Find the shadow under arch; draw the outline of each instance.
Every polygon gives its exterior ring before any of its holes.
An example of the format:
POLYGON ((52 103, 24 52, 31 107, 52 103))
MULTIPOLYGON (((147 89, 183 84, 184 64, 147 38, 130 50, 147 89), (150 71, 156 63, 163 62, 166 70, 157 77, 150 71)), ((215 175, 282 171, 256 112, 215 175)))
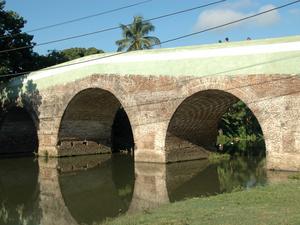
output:
MULTIPOLYGON (((175 111, 169 122, 165 140, 166 160, 168 162, 184 161, 207 158, 211 151, 216 151, 216 143, 218 132, 218 128, 219 122, 222 117, 234 103, 240 101, 245 102, 232 93, 223 90, 213 89, 209 89, 196 92, 182 101, 175 111)), ((257 121, 258 119, 250 108, 250 110, 257 121)))
POLYGON ((57 159, 59 169, 57 190, 60 194, 60 204, 64 207, 60 207, 68 214, 71 215, 78 224, 97 224, 108 218, 113 218, 127 212, 132 196, 134 181, 134 168, 133 157, 128 154, 101 154, 103 155, 70 157, 62 157, 57 159))
POLYGON ((134 143, 132 128, 128 117, 121 103, 114 94, 106 90, 99 88, 88 88, 79 92, 71 99, 66 108, 62 117, 58 134, 58 156, 106 153, 111 152, 111 148, 115 151, 122 149, 133 149, 134 143), (127 132, 118 132, 122 128, 127 132))
POLYGON ((7 107, 5 114, 4 112, 0 121, 0 155, 6 155, 29 154, 33 154, 37 153, 39 145, 38 135, 37 132, 39 124, 37 115, 25 105, 24 107, 12 106, 7 107))

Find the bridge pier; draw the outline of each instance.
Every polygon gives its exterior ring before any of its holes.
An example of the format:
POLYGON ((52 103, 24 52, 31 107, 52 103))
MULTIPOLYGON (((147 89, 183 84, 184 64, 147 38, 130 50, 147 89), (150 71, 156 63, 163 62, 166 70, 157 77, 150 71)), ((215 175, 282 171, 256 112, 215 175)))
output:
MULTIPOLYGON (((54 115, 51 116, 49 115, 42 114, 40 118, 38 131, 39 143, 38 155, 44 157, 44 156, 55 157, 59 156, 58 151, 57 145, 58 141, 57 139, 58 135, 58 131, 61 118, 54 115)), ((46 110, 42 110, 44 114, 46 110)), ((55 107, 55 105, 52 106, 55 107)), ((51 113, 50 111, 49 114, 51 113)))
MULTIPOLYGON (((217 123, 230 105, 239 99, 243 101, 251 110, 256 117, 262 129, 266 146, 267 164, 268 169, 285 170, 300 170, 300 129, 300 96, 299 92, 300 84, 298 77, 280 76, 253 76, 231 78, 223 77, 188 79, 178 78, 174 79, 154 77, 148 79, 129 77, 122 81, 127 85, 133 80, 147 84, 144 89, 132 93, 128 92, 122 96, 122 104, 128 116, 131 125, 135 147, 135 162, 150 162, 161 163, 206 158, 209 153, 205 150, 214 150, 217 133, 217 123), (169 89, 164 90, 163 82, 167 82, 169 89), (147 98, 150 90, 152 94, 147 98), (158 82, 162 86, 157 86, 158 82)), ((38 131, 39 141, 39 155, 59 156, 63 155, 59 145, 60 130, 65 111, 72 98, 85 87, 81 87, 77 91, 71 88, 76 84, 72 83, 68 90, 72 90, 68 98, 56 96, 57 100, 40 107, 40 127, 38 131)), ((103 101, 109 99, 107 94, 105 99, 98 94, 98 105, 94 104, 89 108, 76 106, 81 113, 69 114, 69 118, 77 118, 73 115, 86 116, 86 119, 94 118, 92 112, 107 116, 104 121, 112 126, 115 113, 120 103, 114 98, 114 108, 106 109, 105 113, 93 109, 103 105, 109 106, 110 103, 103 101)), ((99 133, 107 139, 105 143, 110 143, 111 129, 107 129, 106 133, 99 133)), ((102 83, 103 76, 99 76, 97 82, 102 83)), ((89 154, 84 149, 79 154, 89 154)), ((84 99, 78 102, 85 103, 86 94, 84 99)), ((91 127, 86 122, 88 132, 91 127)), ((69 132, 78 127, 74 126, 69 132)), ((126 85, 123 90, 129 89, 126 85)), ((84 136, 79 140, 84 141, 84 136)), ((117 82, 114 78, 112 82, 117 82)), ((95 82, 95 78, 91 79, 95 82)))
POLYGON ((135 140, 135 149, 134 156, 136 162, 149 162, 162 163, 166 163, 166 156, 164 146, 165 132, 167 128, 167 122, 158 122, 154 123, 141 125, 136 125, 134 130, 135 140))
POLYGON ((51 225, 55 222, 56 224, 67 225, 79 225, 74 219, 66 206, 62 195, 60 186, 59 181, 59 172, 57 168, 58 166, 58 159, 48 159, 40 158, 38 162, 39 164, 39 176, 38 180, 39 190, 39 197, 37 203, 38 208, 41 212, 40 223, 42 225, 51 225))
POLYGON ((168 194, 167 185, 167 166, 164 164, 142 163, 135 163, 135 180, 133 196, 127 213, 131 213, 142 212, 155 208, 159 206, 170 202, 168 194))
POLYGON ((23 81, 11 82, 8 88, 16 88, 20 84, 24 86, 31 80, 31 87, 36 89, 37 96, 28 95, 29 102, 36 113, 39 125, 36 127, 39 139, 39 155, 62 156, 97 153, 113 148, 112 133, 116 112, 122 107, 128 116, 128 120, 131 125, 135 147, 135 161, 163 163, 207 157, 207 150, 214 150, 218 121, 229 105, 238 100, 243 101, 251 110, 257 119, 263 132, 266 146, 267 164, 269 169, 300 170, 300 75, 299 62, 300 38, 296 36, 270 40, 257 40, 252 42, 228 43, 223 45, 201 46, 164 50, 140 51, 98 60, 81 59, 80 63, 32 73, 23 81), (185 147, 185 152, 171 146, 178 145, 185 147), (74 146, 80 145, 80 150, 73 152, 72 141, 74 146))

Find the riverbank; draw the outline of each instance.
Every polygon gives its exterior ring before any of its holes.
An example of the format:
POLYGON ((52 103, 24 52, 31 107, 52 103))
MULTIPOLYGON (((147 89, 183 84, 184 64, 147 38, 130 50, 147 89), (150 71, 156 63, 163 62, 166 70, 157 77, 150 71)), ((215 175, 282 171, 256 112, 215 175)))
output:
POLYGON ((107 220, 104 225, 133 225, 137 224, 176 225, 253 225, 257 224, 262 225, 300 225, 300 180, 291 180, 278 184, 272 184, 267 186, 254 188, 252 189, 203 198, 196 198, 165 205, 159 208, 134 215, 125 215, 113 220, 107 220))

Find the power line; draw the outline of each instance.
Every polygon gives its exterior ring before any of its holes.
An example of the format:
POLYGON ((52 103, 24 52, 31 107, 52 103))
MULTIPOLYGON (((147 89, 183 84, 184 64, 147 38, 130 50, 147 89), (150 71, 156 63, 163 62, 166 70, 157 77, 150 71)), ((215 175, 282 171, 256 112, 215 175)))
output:
MULTIPOLYGON (((2 50, 1 49, 0 54, 3 53, 15 51, 24 49, 28 49, 36 47, 64 41, 93 35, 110 31, 118 29, 120 29, 120 28, 119 24, 118 26, 108 28, 92 32, 82 34, 68 37, 60 39, 50 41, 36 44, 37 45, 25 46, 19 47, 10 49, 2 50)), ((202 8, 221 3, 227 1, 225 0, 220 0, 218 1, 212 2, 207 4, 198 6, 191 8, 179 11, 159 16, 144 20, 145 21, 152 21, 168 17, 176 15, 181 14, 192 11, 198 9, 202 8)), ((130 25, 132 24, 126 24, 126 26, 130 25)))
MULTIPOLYGON (((248 19, 260 16, 261 15, 292 5, 300 2, 300 0, 297 0, 271 9, 255 14, 236 20, 216 26, 199 31, 184 35, 164 41, 159 44, 154 44, 149 47, 152 47, 159 46, 159 45, 175 41, 182 39, 199 34, 213 30, 217 29, 247 20, 248 19)), ((84 63, 103 59, 112 57, 128 53, 129 52, 118 52, 113 54, 99 57, 84 61, 76 62, 68 64, 55 66, 42 69, 41 71, 53 70, 54 69, 61 68, 84 63)), ((25 71, 27 72, 22 72, 10 74, 6 74, 0 75, 0 79, 2 77, 15 77, 24 75, 36 71, 25 71)))
MULTIPOLYGON (((73 19, 61 22, 54 24, 44 26, 36 28, 26 31, 23 32, 27 33, 32 33, 38 31, 45 30, 51 28, 68 24, 73 23, 91 18, 103 15, 108 14, 130 8, 136 6, 151 2, 152 0, 146 0, 132 4, 109 10, 86 16, 73 19)), ((11 37, 14 37, 19 35, 21 34, 15 34, 11 35, 6 35, 0 36, 0 39, 11 37)))
POLYGON ((289 6, 300 2, 300 0, 297 0, 274 8, 258 13, 252 15, 236 20, 216 26, 209 28, 196 32, 191 33, 186 35, 181 36, 171 39, 168 40, 163 42, 162 44, 169 43, 167 42, 171 42, 185 38, 199 34, 209 31, 213 30, 227 26, 244 21, 252 18, 257 17, 264 14, 289 6))

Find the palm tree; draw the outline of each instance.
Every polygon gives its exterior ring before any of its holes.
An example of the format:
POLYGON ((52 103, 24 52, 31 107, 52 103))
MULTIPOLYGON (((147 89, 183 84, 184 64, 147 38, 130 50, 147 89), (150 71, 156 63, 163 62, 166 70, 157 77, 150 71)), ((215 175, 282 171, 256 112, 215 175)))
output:
POLYGON ((160 40, 156 37, 152 36, 147 36, 149 32, 155 31, 155 27, 150 22, 146 21, 144 21, 142 16, 135 16, 134 19, 133 23, 129 25, 125 25, 121 24, 120 26, 122 30, 122 33, 123 39, 116 41, 116 45, 118 45, 118 47, 117 51, 122 51, 126 48, 126 51, 131 51, 145 49, 151 49, 154 45, 158 45, 160 44, 160 40))

